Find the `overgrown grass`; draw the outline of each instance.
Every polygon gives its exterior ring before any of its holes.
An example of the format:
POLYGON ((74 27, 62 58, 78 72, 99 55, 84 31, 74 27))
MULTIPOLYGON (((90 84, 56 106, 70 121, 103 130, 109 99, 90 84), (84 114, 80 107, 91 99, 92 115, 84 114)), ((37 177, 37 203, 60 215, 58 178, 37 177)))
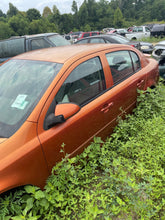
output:
POLYGON ((82 154, 70 159, 65 157, 63 161, 53 168, 52 174, 48 180, 44 192, 38 188, 33 186, 27 186, 22 190, 11 193, 0 198, 0 219, 6 219, 19 220, 23 219, 34 220, 39 219, 43 220, 68 219, 86 220, 97 219, 113 220, 124 219, 128 220, 137 219, 160 219, 165 220, 165 137, 165 86, 161 82, 156 89, 147 91, 147 94, 140 91, 140 95, 138 99, 138 105, 133 114, 126 117, 124 121, 120 119, 119 123, 111 137, 104 142, 99 138, 95 138, 93 142, 82 154))
POLYGON ((155 44, 161 41, 165 40, 165 36, 164 38, 158 37, 157 38, 153 37, 149 37, 147 38, 143 38, 139 40, 142 41, 147 42, 155 44))

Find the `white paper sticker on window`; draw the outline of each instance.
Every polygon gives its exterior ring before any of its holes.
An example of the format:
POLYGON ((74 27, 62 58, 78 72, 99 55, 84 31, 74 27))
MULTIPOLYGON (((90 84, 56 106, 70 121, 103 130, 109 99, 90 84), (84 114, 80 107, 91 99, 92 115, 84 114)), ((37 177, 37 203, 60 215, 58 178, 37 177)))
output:
POLYGON ((11 107, 23 110, 26 106, 28 103, 29 102, 25 100, 27 96, 28 95, 23 94, 19 94, 16 98, 12 105, 11 106, 11 107))

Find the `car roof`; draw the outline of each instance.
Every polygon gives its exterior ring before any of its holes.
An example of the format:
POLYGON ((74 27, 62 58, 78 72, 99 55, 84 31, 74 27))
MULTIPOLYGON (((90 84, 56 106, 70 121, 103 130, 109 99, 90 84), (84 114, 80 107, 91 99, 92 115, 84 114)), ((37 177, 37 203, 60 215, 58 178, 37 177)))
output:
POLYGON ((46 36, 44 37, 55 35, 60 35, 57 33, 42 33, 40 34, 27 35, 17 36, 13 36, 6 40, 14 39, 23 38, 30 38, 41 37, 46 36))
POLYGON ((25 35, 23 36, 27 38, 36 37, 40 37, 47 36, 56 35, 60 35, 57 33, 43 33, 39 34, 27 35, 25 35))
MULTIPOLYGON (((82 41, 86 39, 97 38, 111 38, 113 36, 117 36, 122 38, 122 36, 118 34, 114 33, 110 33, 112 34, 103 34, 97 35, 86 37, 82 39, 78 40, 81 41, 82 41)), ((115 30, 116 30, 116 29, 115 28, 115 30)), ((75 43, 76 43, 76 42, 75 41, 75 43)))
POLYGON ((20 59, 33 60, 44 61, 60 63, 64 63, 71 58, 80 58, 85 56, 89 54, 95 53, 106 49, 121 48, 122 46, 118 44, 95 44, 81 45, 73 44, 75 45, 62 46, 58 47, 46 48, 32 51, 21 54, 14 57, 11 59, 20 59))

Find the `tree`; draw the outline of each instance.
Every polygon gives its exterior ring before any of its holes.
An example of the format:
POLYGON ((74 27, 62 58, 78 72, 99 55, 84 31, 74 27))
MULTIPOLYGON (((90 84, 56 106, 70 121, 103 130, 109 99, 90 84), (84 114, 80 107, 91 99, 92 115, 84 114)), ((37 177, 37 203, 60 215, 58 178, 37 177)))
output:
POLYGON ((53 14, 60 15, 60 13, 57 7, 55 6, 57 5, 53 5, 53 10, 52 8, 53 14))
POLYGON ((13 32, 8 23, 0 21, 0 40, 8 38, 12 36, 13 32))
POLYGON ((123 16, 121 11, 119 7, 115 10, 114 17, 114 26, 117 28, 121 28, 123 25, 124 21, 123 20, 123 16))
POLYGON ((18 15, 11 17, 8 22, 10 26, 10 27, 13 31, 15 36, 16 35, 24 35, 28 33, 28 20, 27 22, 26 18, 22 17, 19 13, 18 15))
POLYGON ((73 18, 72 14, 64 14, 62 15, 61 16, 59 26, 60 32, 64 34, 67 33, 68 33, 72 30, 73 24, 73 18))
POLYGON ((33 8, 31 9, 29 9, 26 14, 27 14, 27 19, 28 17, 29 21, 37 20, 41 18, 41 14, 40 13, 37 9, 33 8))
POLYGON ((29 24, 28 28, 29 26, 28 30, 29 34, 36 34, 48 32, 58 32, 58 30, 56 26, 55 25, 55 24, 48 22, 50 21, 46 18, 43 18, 38 20, 34 20, 29 24))
POLYGON ((56 6, 57 5, 53 5, 53 10, 52 8, 53 13, 49 16, 49 21, 56 24, 59 24, 60 20, 61 17, 60 12, 56 6))
POLYGON ((14 16, 18 14, 18 9, 11 3, 9 3, 9 10, 7 12, 7 16, 10 17, 14 16))
POLYGON ((81 26, 85 26, 86 23, 87 25, 88 17, 88 12, 86 2, 85 0, 84 2, 81 6, 78 13, 79 23, 79 28, 81 26))
POLYGON ((74 12, 73 16, 74 24, 73 22, 74 28, 78 28, 79 19, 78 16, 78 9, 76 1, 74 0, 72 4, 72 11, 74 12))
POLYGON ((52 14, 52 12, 50 8, 46 6, 43 11, 43 12, 42 16, 46 18, 50 15, 52 14))
POLYGON ((0 12, 0 17, 2 17, 6 18, 6 14, 3 13, 1 9, 0 12))
POLYGON ((72 7, 73 8, 71 8, 75 15, 76 13, 77 15, 78 10, 77 3, 75 0, 73 0, 72 7))

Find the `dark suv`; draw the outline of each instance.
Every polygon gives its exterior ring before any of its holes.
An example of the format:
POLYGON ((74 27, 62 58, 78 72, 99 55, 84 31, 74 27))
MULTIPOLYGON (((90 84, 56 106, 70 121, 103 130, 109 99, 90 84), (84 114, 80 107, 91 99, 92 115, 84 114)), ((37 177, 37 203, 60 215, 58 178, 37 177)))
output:
POLYGON ((165 35, 165 24, 156 24, 152 27, 151 32, 151 36, 158 37, 164 37, 165 35))

